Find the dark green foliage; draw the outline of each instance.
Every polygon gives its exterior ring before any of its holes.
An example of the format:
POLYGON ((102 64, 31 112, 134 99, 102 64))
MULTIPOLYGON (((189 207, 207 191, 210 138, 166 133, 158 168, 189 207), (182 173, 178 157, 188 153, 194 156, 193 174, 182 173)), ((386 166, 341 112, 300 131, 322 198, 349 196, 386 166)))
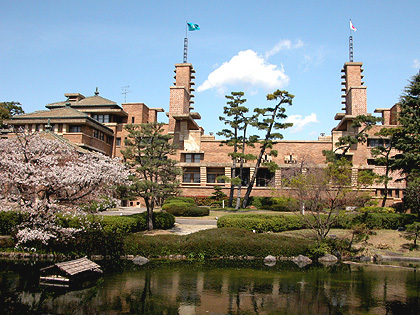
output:
POLYGON ((274 211, 287 212, 294 211, 298 206, 298 201, 295 199, 290 197, 286 197, 280 196, 282 197, 250 197, 250 204, 258 209, 270 210, 274 211))
POLYGON ((206 230, 184 236, 166 235, 157 235, 152 237, 135 234, 128 237, 125 243, 125 250, 127 254, 155 257, 166 255, 185 255, 192 258, 206 258, 237 257, 252 256, 261 258, 268 255, 281 256, 296 256, 300 254, 307 254, 309 246, 312 243, 308 240, 292 238, 273 234, 257 234, 240 229, 229 228, 206 230))
MULTIPOLYGON (((241 228, 250 231, 254 230, 257 232, 280 232, 284 231, 308 228, 308 223, 301 216, 291 215, 277 215, 255 214, 236 214, 234 215, 226 215, 218 219, 218 227, 232 227, 241 228)), ((392 229, 396 230, 399 227, 403 227, 416 221, 416 215, 408 214, 382 213, 365 213, 361 214, 340 214, 337 218, 336 222, 332 225, 332 228, 352 229, 356 225, 364 224, 368 229, 392 229)), ((323 214, 317 219, 324 220, 327 218, 327 214, 323 214)), ((309 220, 315 220, 312 216, 309 220)))
POLYGON ((209 214, 209 208, 205 207, 200 207, 184 202, 179 202, 177 203, 173 202, 175 203, 170 203, 164 204, 161 209, 175 216, 193 217, 208 216, 209 214))
POLYGON ((397 169, 407 176, 411 175, 417 177, 420 173, 420 90, 420 73, 413 77, 401 96, 398 104, 400 111, 398 115, 398 119, 401 126, 395 134, 395 148, 400 151, 395 157, 395 162, 392 169, 397 169))
POLYGON ((14 211, 0 211, 0 235, 11 235, 15 232, 15 228, 20 224, 22 223, 24 219, 24 215, 20 212, 14 211))
POLYGON ((12 237, 10 236, 3 236, 1 237, 0 238, 0 248, 13 248, 15 246, 15 242, 14 242, 12 237))
POLYGON ((409 240, 413 240, 414 242, 412 249, 416 249, 417 247, 417 241, 420 235, 420 222, 415 222, 415 223, 407 225, 406 230, 404 233, 404 237, 409 240))
POLYGON ((131 179, 133 183, 130 188, 132 195, 143 198, 147 209, 148 230, 154 230, 152 216, 155 206, 160 204, 165 199, 177 193, 179 185, 177 178, 180 172, 176 165, 176 161, 168 157, 176 153, 176 147, 171 140, 172 136, 164 133, 164 123, 148 123, 137 125, 126 125, 125 128, 128 132, 128 136, 125 142, 125 149, 121 151, 131 168, 135 171, 135 175, 131 179))
MULTIPOLYGON (((262 160, 264 154, 267 154, 271 156, 277 156, 277 151, 273 150, 273 141, 282 139, 283 135, 276 131, 290 127, 294 124, 285 122, 282 123, 278 121, 288 117, 285 113, 286 109, 283 106, 287 104, 292 106, 293 95, 286 91, 276 90, 275 92, 267 95, 267 100, 272 100, 278 103, 272 107, 262 108, 255 108, 254 111, 257 115, 252 124, 255 127, 260 131, 264 133, 264 137, 260 142, 260 150, 255 165, 255 170, 251 178, 245 194, 242 206, 245 208, 248 206, 250 195, 260 167, 265 164, 262 160), (269 148, 271 152, 266 152, 269 148)), ((267 166, 271 172, 275 171, 278 167, 274 162, 270 162, 267 166)))
POLYGON ((358 210, 359 212, 364 213, 395 213, 395 209, 391 207, 366 206, 359 209, 358 210))
POLYGON ((244 229, 250 231, 255 231, 259 233, 264 232, 280 232, 284 231, 300 229, 305 228, 305 224, 301 217, 293 215, 288 216, 278 215, 252 214, 236 214, 234 215, 226 215, 218 219, 217 224, 218 228, 232 227, 244 229))
POLYGON ((416 221, 417 218, 416 215, 409 214, 385 213, 366 213, 362 214, 351 214, 343 215, 339 216, 338 222, 333 228, 340 228, 351 229, 354 225, 364 224, 370 229, 391 229, 395 230, 399 227, 403 227, 416 221))
POLYGON ((23 114, 24 112, 22 108, 20 103, 16 102, 1 102, 0 105, 0 127, 5 127, 3 124, 3 120, 7 120, 11 118, 13 116, 23 114))
POLYGON ((403 198, 406 208, 407 208, 411 209, 411 213, 413 213, 417 214, 420 219, 420 178, 416 177, 410 177, 410 178, 408 182, 406 190, 404 194, 404 200, 403 198))

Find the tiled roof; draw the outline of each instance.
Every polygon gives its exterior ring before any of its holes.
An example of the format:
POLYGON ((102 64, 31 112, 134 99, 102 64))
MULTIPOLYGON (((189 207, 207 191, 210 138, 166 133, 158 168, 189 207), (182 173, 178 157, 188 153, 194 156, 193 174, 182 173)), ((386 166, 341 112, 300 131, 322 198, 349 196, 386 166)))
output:
POLYGON ((82 99, 78 101, 74 101, 72 102, 66 101, 51 103, 46 105, 47 108, 60 107, 62 107, 69 103, 71 104, 69 105, 73 107, 84 106, 120 106, 115 102, 105 98, 98 95, 94 95, 94 96, 87 97, 82 99))
POLYGON ((88 116, 87 114, 74 109, 70 107, 62 107, 60 108, 48 110, 36 111, 32 113, 25 114, 14 116, 10 119, 15 120, 19 119, 46 118, 59 118, 57 117, 63 118, 70 117, 74 118, 78 117, 83 118, 87 118, 88 116))
POLYGON ((98 95, 93 96, 87 97, 79 101, 70 104, 75 105, 88 105, 86 106, 93 105, 116 105, 118 104, 108 99, 102 97, 98 95))

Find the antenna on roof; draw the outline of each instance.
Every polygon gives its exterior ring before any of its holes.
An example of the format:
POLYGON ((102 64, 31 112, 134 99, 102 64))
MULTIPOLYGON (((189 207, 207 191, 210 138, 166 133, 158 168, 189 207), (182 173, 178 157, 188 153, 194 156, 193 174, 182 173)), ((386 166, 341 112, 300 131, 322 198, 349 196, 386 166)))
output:
POLYGON ((99 95, 98 87, 96 87, 96 90, 94 94, 95 94, 95 96, 99 95))
POLYGON ((131 86, 124 86, 121 88, 123 92, 121 94, 125 95, 124 96, 124 103, 126 103, 126 98, 128 93, 133 92, 127 89, 131 86))

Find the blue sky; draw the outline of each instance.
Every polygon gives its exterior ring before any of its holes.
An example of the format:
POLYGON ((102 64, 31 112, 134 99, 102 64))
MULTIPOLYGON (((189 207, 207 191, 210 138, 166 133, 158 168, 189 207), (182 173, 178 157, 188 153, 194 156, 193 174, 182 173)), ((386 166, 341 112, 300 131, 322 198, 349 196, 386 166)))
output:
MULTIPOLYGON (((100 95, 121 104, 124 100, 121 87, 128 86, 127 102, 143 102, 150 107, 169 109, 169 87, 173 84, 174 64, 182 62, 186 20, 198 24, 201 30, 188 33, 189 41, 188 62, 192 63, 196 71, 195 109, 203 117, 200 123, 207 133, 220 131, 224 127, 218 120, 226 103, 224 95, 234 91, 244 91, 250 109, 269 105, 264 97, 278 88, 286 90, 295 95, 293 106, 287 108, 287 113, 297 126, 283 132, 285 140, 315 140, 322 131, 328 134, 335 125, 334 116, 341 108, 341 68, 348 59, 349 18, 357 29, 354 35, 354 61, 363 62, 369 112, 395 104, 408 80, 420 70, 420 0, 394 1, 383 0, 345 1, 228 1, 77 1, 39 1, 1 0, 0 7, 0 101, 19 101, 26 112, 44 109, 47 103, 64 100, 64 93, 80 93, 86 96, 92 95, 98 86, 100 95)), ((160 114, 160 120, 166 122, 166 115, 160 114)))

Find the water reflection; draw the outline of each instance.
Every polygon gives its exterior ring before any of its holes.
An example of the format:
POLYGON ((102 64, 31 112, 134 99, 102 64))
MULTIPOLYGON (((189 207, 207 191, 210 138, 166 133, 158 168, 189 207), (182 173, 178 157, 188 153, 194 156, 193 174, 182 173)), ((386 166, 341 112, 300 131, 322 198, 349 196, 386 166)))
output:
POLYGON ((206 263, 172 263, 156 262, 143 266, 127 263, 121 266, 105 266, 105 276, 92 287, 70 291, 59 291, 42 288, 37 285, 37 271, 42 266, 19 263, 0 262, 0 314, 42 314, 46 313, 59 314, 256 314, 417 314, 420 307, 420 282, 415 271, 372 267, 363 267, 338 264, 327 267, 314 265, 301 269, 292 263, 278 263, 273 267, 267 267, 261 262, 248 262, 215 261, 206 263))

